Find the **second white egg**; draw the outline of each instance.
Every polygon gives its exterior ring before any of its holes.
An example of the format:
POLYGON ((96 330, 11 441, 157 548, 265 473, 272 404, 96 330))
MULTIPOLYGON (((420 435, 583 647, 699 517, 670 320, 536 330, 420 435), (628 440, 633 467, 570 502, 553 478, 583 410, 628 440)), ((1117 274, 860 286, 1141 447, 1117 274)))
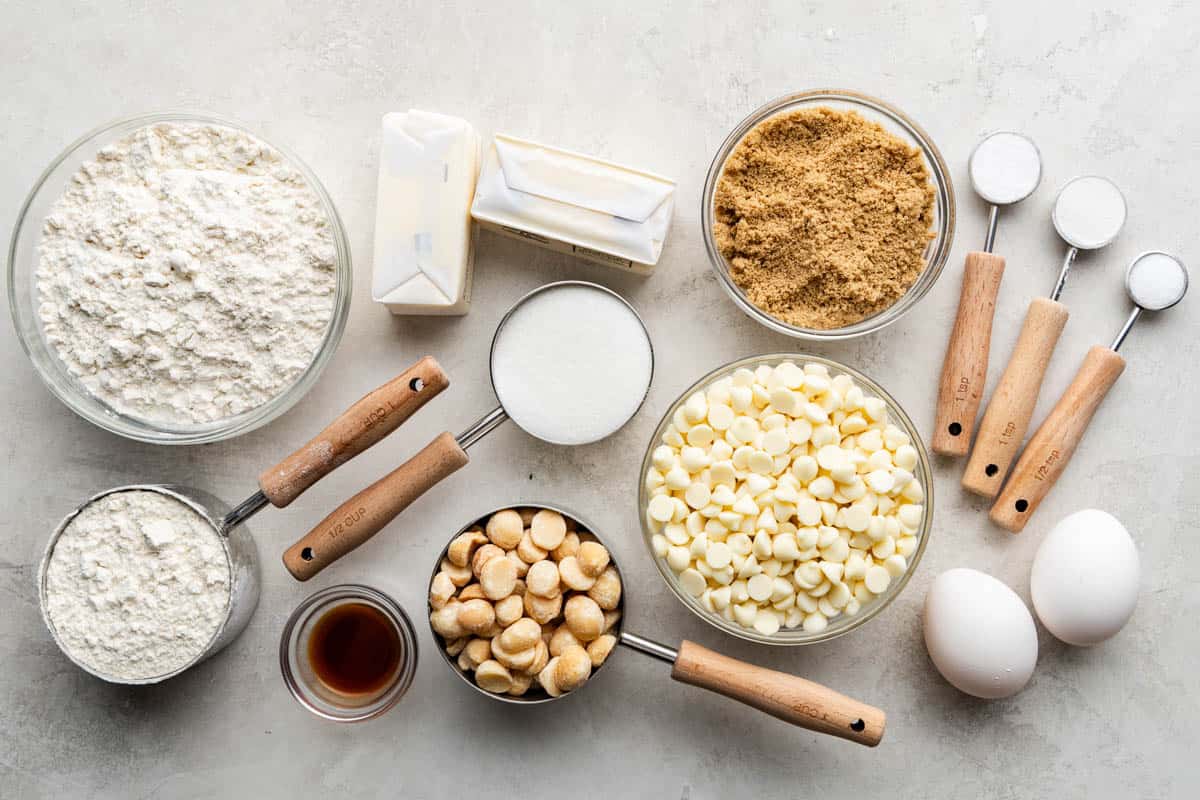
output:
POLYGON ((1116 635, 1129 620, 1136 606, 1140 571, 1137 549, 1123 525, 1112 515, 1096 509, 1087 509, 1070 515, 1059 522, 1040 545, 1033 562, 1031 573, 1031 598, 1040 622, 1057 638, 1069 644, 1080 646, 1094 645, 1116 635))

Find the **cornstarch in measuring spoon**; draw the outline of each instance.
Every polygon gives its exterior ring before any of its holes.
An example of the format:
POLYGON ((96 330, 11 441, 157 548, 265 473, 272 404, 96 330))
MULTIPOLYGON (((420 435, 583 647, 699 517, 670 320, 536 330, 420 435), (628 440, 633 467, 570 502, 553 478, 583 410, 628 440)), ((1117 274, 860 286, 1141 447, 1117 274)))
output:
POLYGON ((1107 245, 1117 236, 1124 224, 1127 211, 1124 198, 1119 189, 1108 179, 1098 176, 1085 176, 1071 180, 1059 194, 1052 213, 1054 225, 1063 239, 1076 248, 1095 249, 1107 245))
POLYGON ((492 350, 491 371, 495 391, 507 415, 528 433, 551 443, 576 445, 597 441, 618 430, 640 407, 652 376, 652 354, 649 339, 640 319, 622 300, 600 289, 576 285, 567 285, 546 290, 521 303, 502 324, 492 350))
POLYGON ((1128 277, 1129 292, 1137 304, 1146 310, 1161 310, 1174 304, 1183 296, 1187 287, 1187 274, 1172 257, 1162 253, 1149 253, 1138 258, 1131 268, 1128 277))

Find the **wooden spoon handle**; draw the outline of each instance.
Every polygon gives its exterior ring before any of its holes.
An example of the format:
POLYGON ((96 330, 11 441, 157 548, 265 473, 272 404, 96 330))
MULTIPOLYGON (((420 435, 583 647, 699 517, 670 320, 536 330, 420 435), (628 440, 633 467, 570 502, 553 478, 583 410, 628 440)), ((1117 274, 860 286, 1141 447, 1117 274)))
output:
POLYGON ((986 380, 991 333, 997 296, 1005 264, 1003 257, 985 252, 972 252, 967 254, 958 311, 947 349, 940 381, 932 448, 939 454, 960 456, 967 454, 986 380))
POLYGON ((395 470, 349 499, 285 552, 283 558, 286 568, 297 580, 307 580, 338 559, 368 540, 429 489, 468 463, 468 456, 450 433, 442 433, 421 451, 395 470))
POLYGON ((1062 473, 1101 403, 1124 369, 1125 361, 1117 352, 1102 346, 1093 346, 1088 352, 1074 379, 1027 445, 1016 465, 1009 481, 991 509, 990 518, 997 524, 1014 533, 1020 532, 1062 473))
POLYGON ((399 376, 361 398, 310 441, 259 476, 259 488, 275 507, 284 507, 326 475, 384 438, 449 385, 449 379, 435 359, 427 355, 399 376))
POLYGON ((1044 375, 1069 314, 1066 306, 1047 298, 1037 297, 1031 303, 1011 357, 985 411, 962 481, 963 488, 991 499, 997 495, 1024 439, 1039 395, 1044 375))
POLYGON ((886 719, 883 711, 845 696, 828 688, 794 675, 748 664, 715 652, 689 641, 681 643, 672 672, 672 679, 709 690, 746 704, 792 724, 811 730, 847 739, 872 747, 878 744, 883 735, 886 719))

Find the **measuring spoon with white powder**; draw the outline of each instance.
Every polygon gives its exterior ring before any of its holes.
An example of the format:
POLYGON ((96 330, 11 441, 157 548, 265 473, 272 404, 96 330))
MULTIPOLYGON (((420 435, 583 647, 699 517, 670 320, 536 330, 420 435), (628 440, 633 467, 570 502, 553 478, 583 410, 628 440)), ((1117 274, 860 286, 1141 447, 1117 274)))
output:
POLYGON ((967 454, 986 380, 992 327, 996 300, 1006 260, 992 252, 1001 207, 1014 204, 1028 197, 1040 183, 1041 163, 1039 151, 1030 139, 1019 133, 1001 131, 989 135, 978 144, 970 158, 969 171, 973 188, 979 196, 990 204, 988 227, 983 250, 967 253, 958 310, 946 353, 940 380, 932 447, 936 453, 958 457, 967 454))
POLYGON ((1142 311, 1162 311, 1179 303, 1188 289, 1188 272, 1180 259, 1160 251, 1151 251, 1138 256, 1127 269, 1125 284, 1127 292, 1135 306, 1110 347, 1092 346, 1072 382, 1024 449, 1007 484, 991 509, 990 518, 997 524, 1014 533, 1020 532, 1065 469, 1097 409, 1124 369, 1125 361, 1117 352, 1142 311))
POLYGON ((653 372, 653 353, 649 335, 636 311, 616 293, 590 282, 568 281, 544 285, 519 300, 500 321, 491 345, 490 374, 499 405, 456 437, 444 431, 414 457, 343 504, 285 552, 282 561, 296 579, 305 581, 373 536, 425 492, 469 462, 468 449, 509 418, 532 436, 553 444, 580 445, 598 441, 618 431, 639 410, 648 392, 653 372))
POLYGON ((1012 354, 986 409, 972 453, 962 479, 963 488, 991 499, 998 493, 1028 429, 1045 373, 1069 314, 1067 307, 1059 301, 1072 265, 1080 250, 1095 250, 1110 244, 1122 230, 1127 214, 1126 204, 1120 189, 1106 177, 1090 175, 1074 178, 1065 185, 1057 197, 1052 216, 1054 225, 1060 236, 1069 246, 1050 297, 1037 297, 1032 300, 1012 354))

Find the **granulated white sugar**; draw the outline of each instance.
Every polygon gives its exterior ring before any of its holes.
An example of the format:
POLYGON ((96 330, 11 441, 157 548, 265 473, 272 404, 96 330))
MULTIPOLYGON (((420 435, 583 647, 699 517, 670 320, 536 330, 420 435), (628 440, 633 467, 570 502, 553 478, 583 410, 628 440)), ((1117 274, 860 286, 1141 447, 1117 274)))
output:
POLYGON ((623 426, 640 407, 652 377, 652 354, 649 339, 639 318, 623 301, 605 291, 587 286, 565 285, 543 291, 521 304, 498 330, 491 360, 492 378, 498 396, 509 417, 529 433, 547 441, 562 444, 583 444, 604 438, 623 426))

